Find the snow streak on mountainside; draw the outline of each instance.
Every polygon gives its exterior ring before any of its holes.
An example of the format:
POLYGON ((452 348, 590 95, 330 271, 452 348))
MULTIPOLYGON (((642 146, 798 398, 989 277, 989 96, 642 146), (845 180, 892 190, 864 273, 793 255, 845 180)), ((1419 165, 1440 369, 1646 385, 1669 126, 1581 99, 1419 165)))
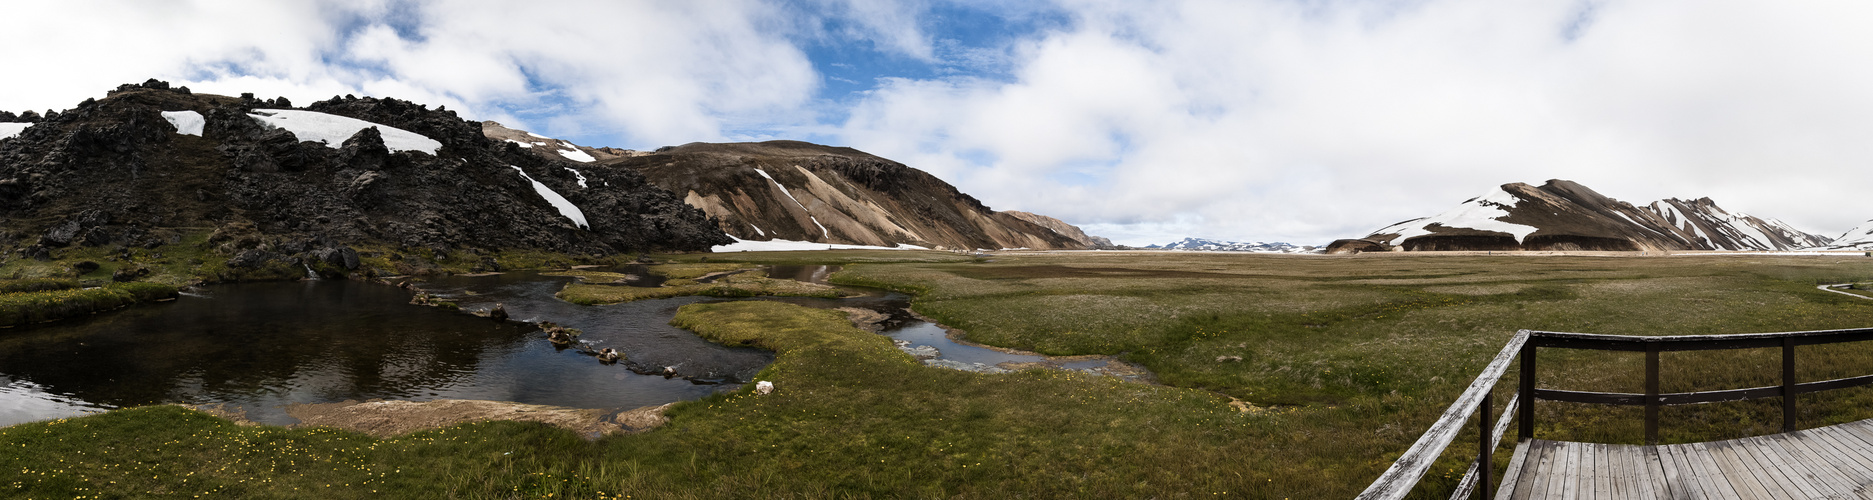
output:
POLYGON ((1824 245, 1828 238, 1795 229, 1780 221, 1724 211, 1708 198, 1694 200, 1666 199, 1641 207, 1609 198, 1579 184, 1563 180, 1552 180, 1539 187, 1518 183, 1508 184, 1436 216, 1406 221, 1377 230, 1366 238, 1335 241, 1328 249, 1329 253, 1387 250, 1565 250, 1648 251, 1671 250, 1791 250, 1824 245))
POLYGON ((679 196, 717 221, 719 229, 738 240, 735 249, 755 248, 754 242, 769 241, 875 247, 909 246, 950 249, 995 249, 1006 248, 1073 249, 1112 247, 1109 240, 1086 235, 1077 228, 1049 217, 1017 212, 996 212, 928 173, 852 149, 832 147, 794 141, 724 144, 695 143, 648 152, 610 148, 591 148, 514 129, 489 121, 481 124, 488 138, 508 142, 512 148, 548 158, 581 161, 595 167, 627 167, 643 173, 651 182, 679 196))
POLYGON ((1218 251, 1268 253, 1315 253, 1319 251, 1318 247, 1308 246, 1299 246, 1281 242, 1235 242, 1195 238, 1185 238, 1183 240, 1165 245, 1151 245, 1144 248, 1151 249, 1197 251, 1218 251))
POLYGON ((1828 249, 1873 249, 1873 219, 1848 231, 1838 238, 1825 245, 1828 249))
POLYGON ((853 149, 790 141, 771 141, 759 143, 694 143, 659 150, 647 155, 602 160, 597 164, 630 167, 640 172, 654 184, 680 196, 715 219, 721 230, 741 240, 784 240, 871 246, 911 245, 941 249, 1084 249, 1088 246, 1050 229, 992 209, 926 172, 853 149))
POLYGON ((576 145, 568 141, 550 138, 526 131, 509 128, 496 121, 482 121, 481 125, 483 134, 491 139, 508 142, 531 153, 553 160, 569 160, 582 163, 591 163, 615 158, 644 155, 649 153, 632 150, 612 148, 594 148, 576 145))

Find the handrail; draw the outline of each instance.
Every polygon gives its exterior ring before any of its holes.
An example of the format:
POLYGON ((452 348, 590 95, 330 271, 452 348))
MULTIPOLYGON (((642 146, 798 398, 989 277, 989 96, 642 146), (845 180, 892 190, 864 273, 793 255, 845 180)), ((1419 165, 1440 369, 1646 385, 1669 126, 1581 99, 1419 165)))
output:
POLYGON ((1513 414, 1518 425, 1518 440, 1534 438, 1534 402, 1542 400, 1613 405, 1645 405, 1645 428, 1647 443, 1656 445, 1658 408, 1665 406, 1783 397, 1783 432, 1796 431, 1794 395, 1873 384, 1873 375, 1809 382, 1795 381, 1795 346, 1873 341, 1873 328, 1853 329, 1715 335, 1637 336, 1519 330, 1469 387, 1407 451, 1360 495, 1359 499, 1403 499, 1416 485, 1438 457, 1443 454, 1473 412, 1481 415, 1478 456, 1461 480, 1451 499, 1465 498, 1479 488, 1487 499, 1493 496, 1489 478, 1493 472, 1491 457, 1513 414), (1704 392, 1664 393, 1659 392, 1659 352, 1668 352, 1780 347, 1782 351, 1782 385, 1704 392), (1646 394, 1536 389, 1536 350, 1543 347, 1571 349, 1646 352, 1646 394), (1491 390, 1517 357, 1520 361, 1519 389, 1492 426, 1491 390))
MULTIPOLYGON (((1873 375, 1809 382, 1798 382, 1795 375, 1796 359, 1794 347, 1850 342, 1873 341, 1873 329, 1853 329, 1714 335, 1659 336, 1655 337, 1535 331, 1524 345, 1523 359, 1524 367, 1521 399, 1528 402, 1546 400, 1596 404, 1645 406, 1645 434, 1647 444, 1658 444, 1658 411, 1660 407, 1771 398, 1783 398, 1783 433, 1797 430, 1795 395, 1873 384, 1873 375), (1780 347, 1782 351, 1782 383, 1778 385, 1740 389, 1675 393, 1659 393, 1659 352, 1668 352, 1780 347), (1534 350, 1541 347, 1594 350, 1646 352, 1646 394, 1614 393, 1537 389, 1534 383, 1534 350)), ((1523 407, 1517 419, 1523 421, 1518 433, 1525 439, 1534 436, 1532 404, 1523 407)))
MULTIPOLYGON (((1463 424, 1489 400, 1491 391, 1530 337, 1530 330, 1520 330, 1457 400, 1419 439, 1374 482, 1356 498, 1397 500, 1406 496, 1460 432, 1463 424)), ((1481 467, 1485 481, 1493 468, 1487 465, 1487 454, 1478 457, 1486 466, 1481 467)), ((1489 409, 1484 408, 1484 427, 1488 427, 1489 409)), ((1480 441, 1494 441, 1486 438, 1480 441)))

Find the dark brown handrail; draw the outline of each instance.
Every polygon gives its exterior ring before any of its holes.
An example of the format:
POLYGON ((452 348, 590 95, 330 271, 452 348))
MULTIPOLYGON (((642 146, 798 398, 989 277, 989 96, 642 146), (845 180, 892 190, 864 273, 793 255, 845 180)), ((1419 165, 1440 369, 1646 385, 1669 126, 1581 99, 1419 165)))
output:
POLYGON ((1364 499, 1400 499, 1407 495, 1458 434, 1470 414, 1481 414, 1478 455, 1451 498, 1467 498, 1473 490, 1481 490, 1485 499, 1494 497, 1491 485, 1493 447, 1506 431, 1509 415, 1514 413, 1520 441, 1534 438, 1534 402, 1541 400, 1597 404, 1645 406, 1645 431, 1647 444, 1656 444, 1659 407, 1783 397, 1783 432, 1797 431, 1795 395, 1873 384, 1873 375, 1802 383, 1795 379, 1795 346, 1873 341, 1873 328, 1857 329, 1720 335, 1634 336, 1520 330, 1449 409, 1405 453, 1357 498, 1364 499), (1659 352, 1781 347, 1783 353, 1781 385, 1731 390, 1678 393, 1659 392, 1659 352), (1536 361, 1539 347, 1571 349, 1646 352, 1645 394, 1573 391, 1536 388, 1536 361), (1491 425, 1491 391, 1513 360, 1520 358, 1519 388, 1496 425, 1491 425))
MULTIPOLYGON (((1531 403, 1542 400, 1614 405, 1645 405, 1645 434, 1647 444, 1658 444, 1658 411, 1659 407, 1783 397, 1783 433, 1798 430, 1795 395, 1873 384, 1873 375, 1803 383, 1797 381, 1795 347, 1802 346, 1873 340, 1873 328, 1795 332, 1651 337, 1534 331, 1522 348, 1521 400, 1531 403), (1728 390, 1675 393, 1659 393, 1659 352, 1666 352, 1778 347, 1782 350, 1782 383, 1775 386, 1728 390), (1539 389, 1535 387, 1535 350, 1542 347, 1590 350, 1646 352, 1646 394, 1610 393, 1539 389)), ((1524 404, 1519 415, 1519 437, 1527 439, 1534 437, 1533 404, 1524 404)))

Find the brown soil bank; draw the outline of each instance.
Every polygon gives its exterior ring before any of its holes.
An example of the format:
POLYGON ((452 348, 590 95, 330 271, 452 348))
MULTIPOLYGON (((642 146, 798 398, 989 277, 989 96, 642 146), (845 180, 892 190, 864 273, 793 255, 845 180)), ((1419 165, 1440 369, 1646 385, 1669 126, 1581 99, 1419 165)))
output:
MULTIPOLYGON (((302 421, 290 427, 330 427, 358 431, 381 439, 423 430, 441 428, 481 421, 501 420, 543 423, 573 431, 588 437, 646 431, 667 422, 662 412, 670 405, 645 407, 611 415, 604 410, 526 404, 510 402, 476 400, 392 401, 377 401, 289 405, 286 413, 302 421)), ((225 418, 245 421, 243 416, 212 407, 199 408, 225 418)))

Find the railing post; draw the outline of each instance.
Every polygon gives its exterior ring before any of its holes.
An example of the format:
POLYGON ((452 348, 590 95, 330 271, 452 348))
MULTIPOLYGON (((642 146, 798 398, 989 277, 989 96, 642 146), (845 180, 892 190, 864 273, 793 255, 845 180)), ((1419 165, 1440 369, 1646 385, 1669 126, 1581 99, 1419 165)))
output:
POLYGON ((1535 435, 1534 416, 1534 393, 1536 386, 1536 344, 1532 336, 1522 347, 1520 355, 1519 399, 1521 404, 1518 408, 1518 441, 1533 439, 1535 435))
POLYGON ((1782 367, 1783 421, 1782 432, 1792 432, 1797 430, 1796 419, 1796 403, 1795 346, 1794 337, 1783 337, 1782 342, 1782 367))
POLYGON ((1646 342, 1646 370, 1644 410, 1645 414, 1644 431, 1647 445, 1655 445, 1659 444, 1658 431, 1658 416, 1660 404, 1659 360, 1660 346, 1659 342, 1646 342))
POLYGON ((1479 412, 1479 428, 1478 487, 1482 492, 1483 500, 1493 500, 1492 478, 1493 470, 1492 457, 1494 449, 1492 437, 1492 431, 1494 426, 1492 422, 1493 410, 1493 393, 1485 391, 1482 397, 1479 412))

